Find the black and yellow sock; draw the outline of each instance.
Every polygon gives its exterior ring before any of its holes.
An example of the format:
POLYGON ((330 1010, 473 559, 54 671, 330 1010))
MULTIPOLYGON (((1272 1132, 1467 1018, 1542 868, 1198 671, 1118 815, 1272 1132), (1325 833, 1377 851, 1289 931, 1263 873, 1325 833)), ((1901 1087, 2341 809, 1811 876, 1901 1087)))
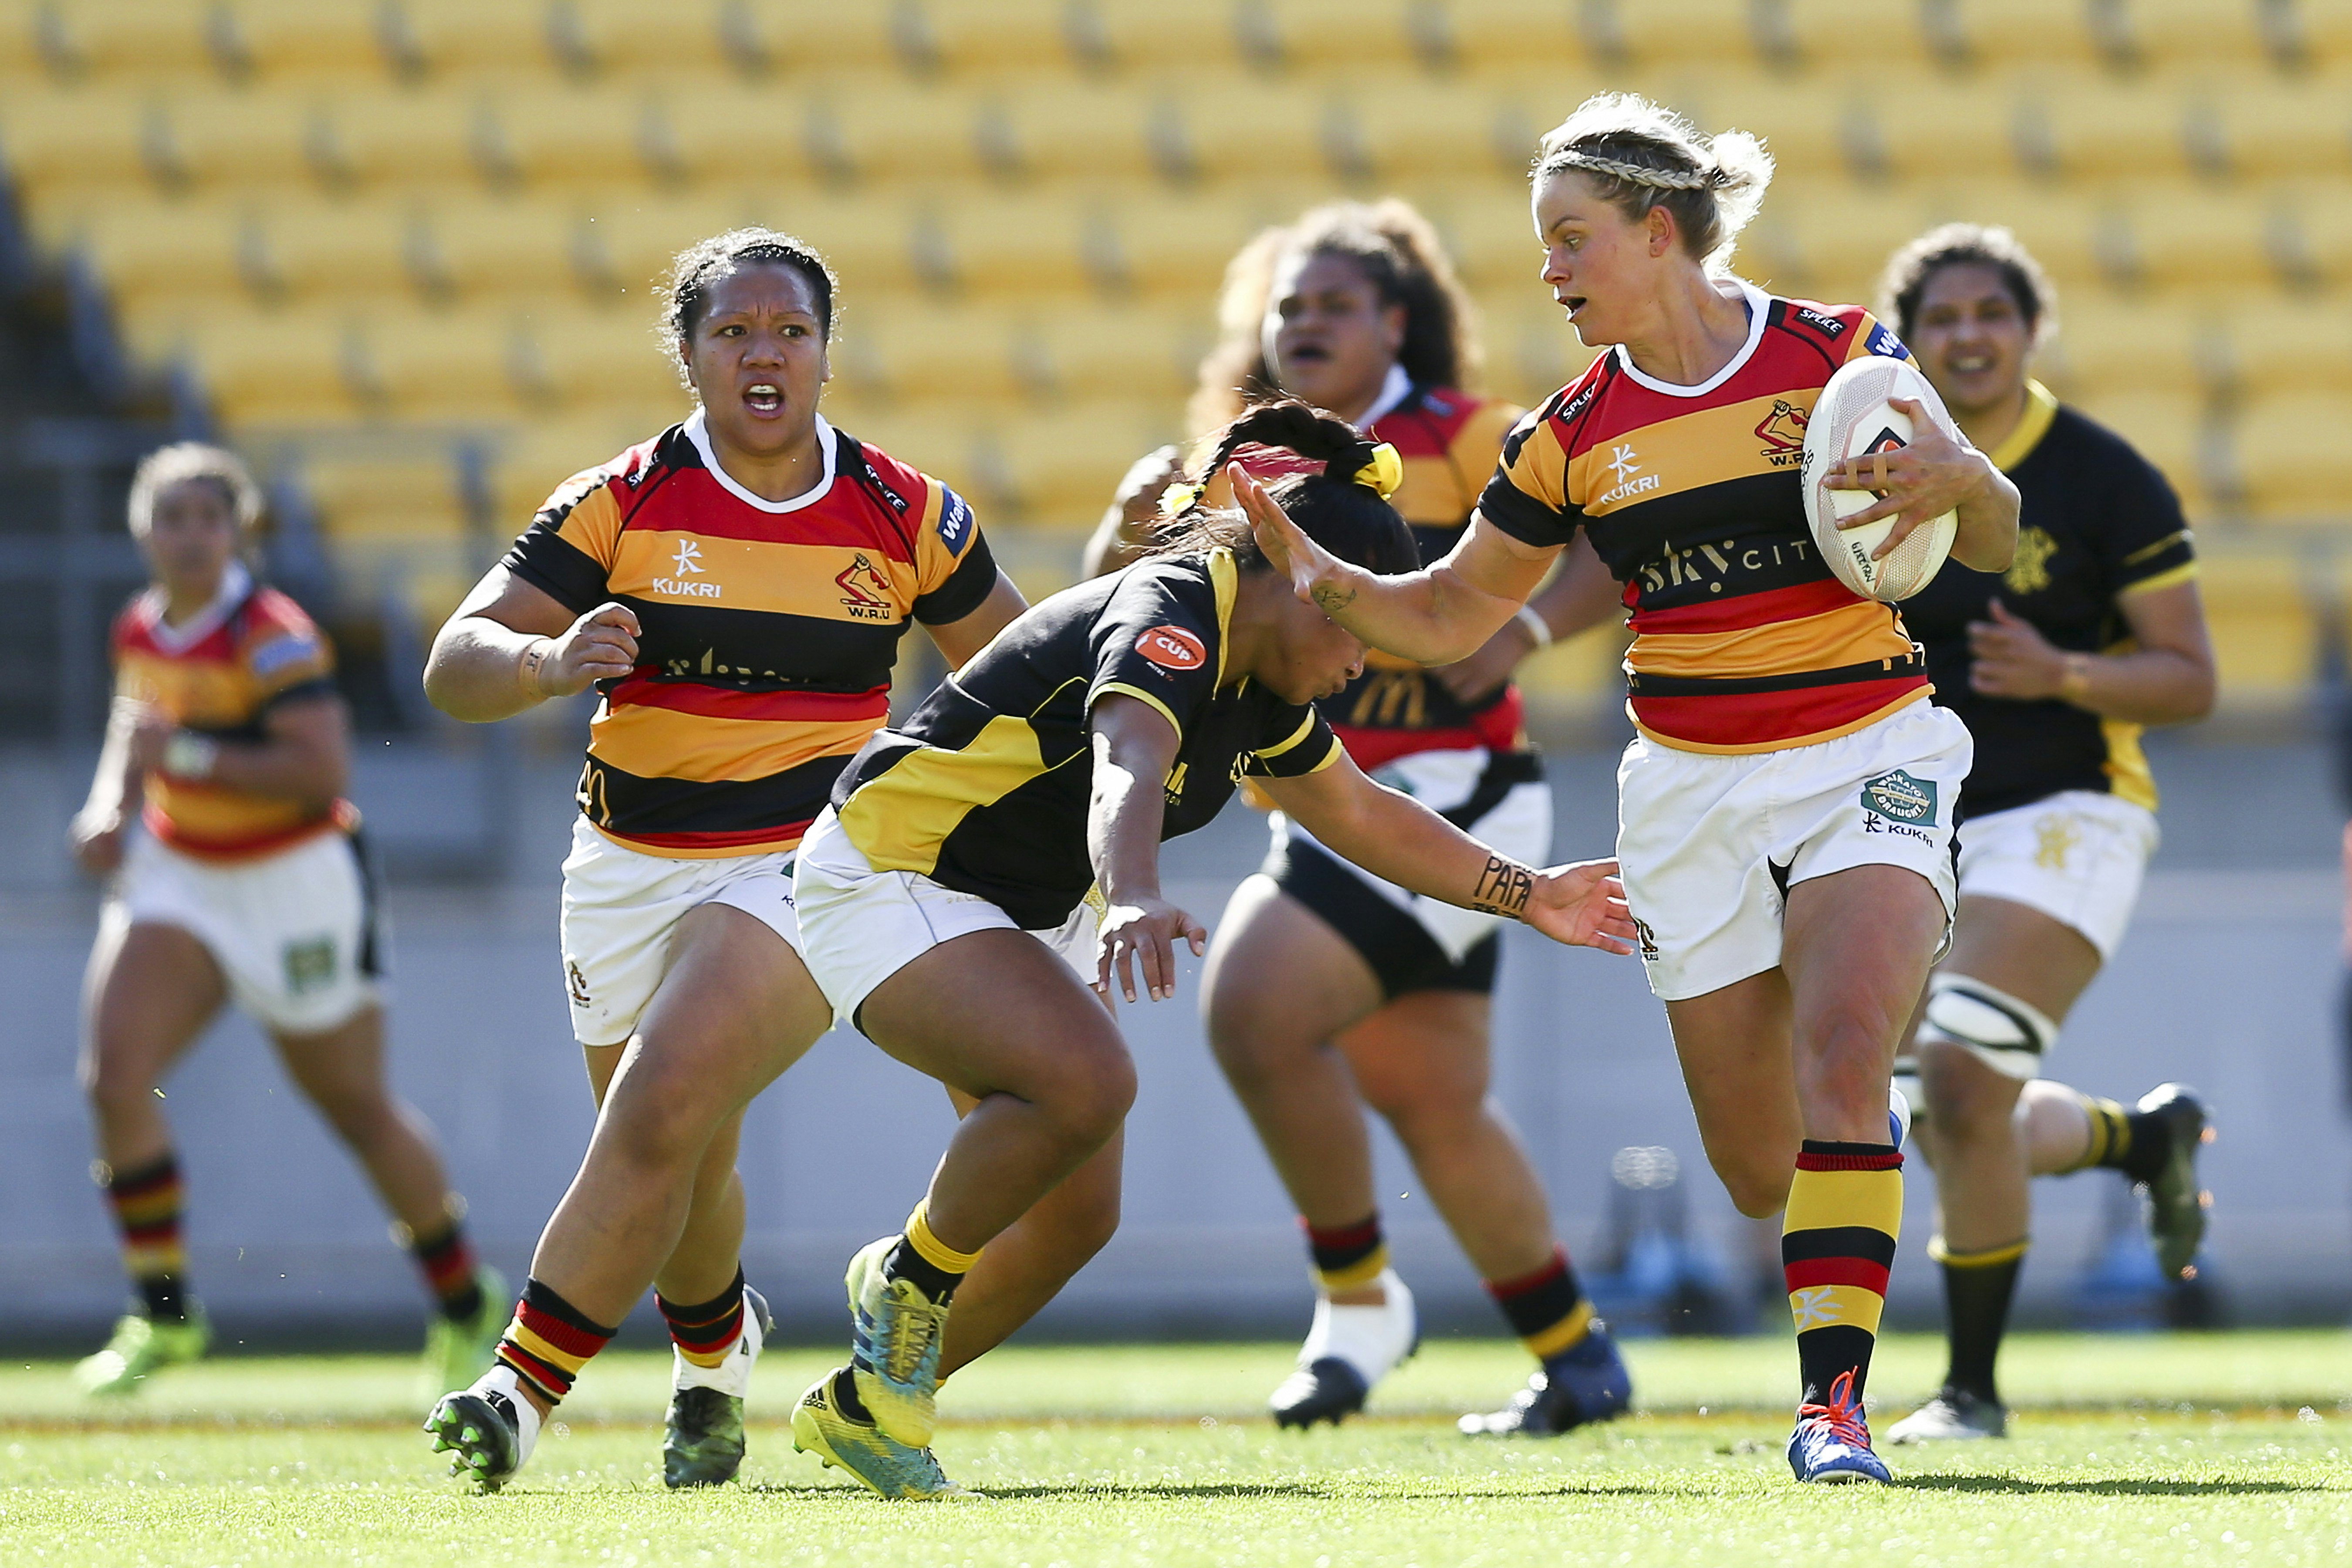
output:
POLYGON ((1946 1386, 1998 1405, 1994 1368, 2019 1273, 2030 1243, 2025 1238, 2002 1247, 1965 1254, 1949 1251, 1939 1236, 1929 1242, 1929 1254, 1941 1267, 1948 1306, 1949 1358, 1946 1386))
POLYGON ((2127 1110, 2120 1102, 2074 1091, 2090 1121, 2089 1142, 2082 1158, 2060 1174, 2094 1167, 2119 1170, 2135 1183, 2148 1183, 2160 1173, 2170 1152, 2171 1131, 2161 1114, 2127 1110))
POLYGON ((444 1231, 427 1240, 410 1236, 406 1243, 435 1296, 442 1316, 463 1323, 479 1315, 485 1303, 480 1283, 478 1261, 465 1233, 462 1221, 452 1216, 444 1231))
POLYGON ((1539 1361, 1548 1361, 1574 1348, 1587 1338, 1593 1315, 1564 1249, 1556 1249, 1553 1259, 1539 1269, 1513 1279, 1483 1282, 1524 1345, 1539 1361))
POLYGON ((1335 1227, 1318 1227, 1302 1217, 1300 1223, 1307 1237, 1312 1268, 1318 1289, 1327 1295, 1360 1289, 1377 1280, 1389 1267, 1390 1258, 1378 1210, 1362 1220, 1335 1227))
POLYGON ((1805 1140, 1801 1149, 1786 1209, 1782 1246, 1785 1282, 1792 1313, 1807 1404, 1825 1404, 1838 1376, 1852 1373, 1852 1397, 1858 1402, 1864 1392, 1900 1228, 1903 1197, 1902 1154, 1890 1144, 1805 1140))
POLYGON ((960 1252, 940 1240, 929 1226, 926 1200, 917 1205, 900 1238, 884 1262, 885 1277, 912 1279, 934 1305, 947 1305, 964 1278, 982 1255, 981 1250, 960 1252))

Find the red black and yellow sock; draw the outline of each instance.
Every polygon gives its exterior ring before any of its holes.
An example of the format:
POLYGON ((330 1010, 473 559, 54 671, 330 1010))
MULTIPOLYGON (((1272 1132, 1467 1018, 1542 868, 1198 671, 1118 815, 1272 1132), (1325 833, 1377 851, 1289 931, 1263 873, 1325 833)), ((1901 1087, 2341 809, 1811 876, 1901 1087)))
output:
POLYGON ((444 1317, 459 1322, 476 1317, 484 1306, 478 1259, 465 1234, 461 1219, 451 1218, 445 1231, 431 1239, 409 1238, 408 1245, 444 1317))
POLYGON ((1486 1288, 1528 1350, 1539 1361, 1548 1361, 1574 1348, 1587 1338, 1593 1315, 1564 1249, 1556 1249, 1553 1259, 1541 1268, 1514 1279, 1484 1281, 1486 1288))
POLYGON ((1903 1199, 1902 1154, 1890 1144, 1803 1141, 1786 1209, 1782 1247, 1785 1280, 1796 1331, 1806 1404, 1826 1404, 1830 1387, 1840 1374, 1853 1373, 1853 1398, 1862 1398, 1900 1229, 1903 1199))
POLYGON ((1948 1305, 1949 1359, 1946 1385, 1998 1405, 1994 1371, 2016 1281, 2030 1243, 2023 1238, 2006 1247, 1965 1254, 1949 1251, 1939 1236, 1929 1242, 1929 1254, 1941 1267, 1948 1305))
POLYGON ((885 1277, 912 1279, 935 1305, 947 1305, 968 1271, 975 1266, 982 1253, 977 1249, 966 1254, 950 1247, 938 1237, 928 1224, 928 1199, 917 1205, 897 1246, 884 1261, 885 1277))
POLYGON ((497 1349, 497 1359, 535 1387, 552 1405, 568 1394, 581 1368, 609 1342, 618 1330, 594 1323, 543 1282, 529 1279, 513 1318, 497 1349))
POLYGON ((1317 1227, 1302 1218, 1300 1223, 1308 1239, 1312 1268, 1319 1289, 1327 1295, 1360 1289, 1374 1282, 1388 1268, 1390 1258, 1378 1211, 1360 1222, 1335 1227, 1317 1227))
POLYGON ((740 1267, 728 1288, 708 1302, 683 1305, 670 1301, 656 1292, 656 1300, 679 1354, 689 1363, 704 1368, 716 1368, 724 1361, 740 1336, 743 1322, 745 1278, 740 1267))
POLYGON ((2082 1157, 2060 1174, 2094 1167, 2119 1170, 2135 1183, 2148 1183, 2160 1174, 2170 1152, 2170 1130, 2161 1114, 2127 1110, 2120 1102, 2073 1090, 2090 1121, 2089 1142, 2082 1157))
POLYGON ((123 1263, 151 1320, 183 1322, 187 1317, 186 1258, 183 1236, 183 1186, 174 1154, 169 1152, 144 1165, 121 1173, 101 1165, 97 1170, 119 1228, 123 1263))

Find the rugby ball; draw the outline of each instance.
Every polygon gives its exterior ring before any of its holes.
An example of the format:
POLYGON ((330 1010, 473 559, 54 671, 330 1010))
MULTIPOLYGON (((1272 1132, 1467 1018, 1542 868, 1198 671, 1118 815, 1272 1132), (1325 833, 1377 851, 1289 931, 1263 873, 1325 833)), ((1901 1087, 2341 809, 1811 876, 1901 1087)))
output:
POLYGON ((1842 532, 1840 520, 1867 508, 1879 498, 1873 490, 1828 489, 1823 481, 1843 459, 1906 447, 1914 437, 1913 419, 1890 405, 1893 397, 1916 401, 1926 417, 1956 440, 1963 439, 1925 374, 1909 362, 1871 353, 1838 368, 1826 384, 1805 428, 1801 472, 1807 521, 1816 546, 1838 579, 1861 596, 1891 603, 1916 595, 1936 576, 1949 553, 1957 531, 1957 513, 1948 511, 1914 529, 1897 548, 1880 560, 1871 555, 1895 528, 1892 516, 1842 532))

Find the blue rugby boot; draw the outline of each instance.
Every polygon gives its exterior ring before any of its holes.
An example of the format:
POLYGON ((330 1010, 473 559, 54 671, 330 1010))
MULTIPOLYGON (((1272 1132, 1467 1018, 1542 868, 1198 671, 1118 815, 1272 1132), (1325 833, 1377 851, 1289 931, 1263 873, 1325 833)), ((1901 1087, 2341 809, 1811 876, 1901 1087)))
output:
POLYGON ((1567 1351, 1548 1359, 1502 1412, 1464 1415, 1456 1425, 1467 1436, 1551 1436, 1621 1415, 1630 1405, 1630 1375, 1622 1356, 1602 1324, 1595 1319, 1582 1340, 1567 1351))
POLYGON ((912 1449, 927 1448, 936 1426, 936 1397, 942 1338, 949 1305, 933 1301, 913 1279, 888 1275, 885 1265, 900 1238, 893 1235, 872 1243, 853 1258, 845 1279, 853 1318, 853 1378, 857 1397, 883 1434, 912 1449))
POLYGON ((1853 1392, 1853 1373, 1842 1373, 1831 1386, 1828 1405, 1801 1404, 1786 1455, 1797 1480, 1809 1483, 1892 1482, 1891 1471, 1874 1451, 1862 1405, 1853 1392))

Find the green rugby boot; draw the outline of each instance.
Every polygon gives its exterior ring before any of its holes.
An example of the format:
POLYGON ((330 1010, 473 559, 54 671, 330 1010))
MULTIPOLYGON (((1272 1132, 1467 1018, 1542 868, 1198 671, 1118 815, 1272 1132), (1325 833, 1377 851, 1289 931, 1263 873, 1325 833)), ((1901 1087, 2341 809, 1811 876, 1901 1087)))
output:
POLYGON ((436 1314, 430 1324, 420 1371, 420 1402, 430 1405, 446 1394, 467 1388, 489 1367, 500 1337, 512 1311, 506 1279, 497 1269, 485 1266, 477 1270, 476 1282, 482 1293, 482 1304, 471 1317, 461 1321, 436 1314))
POLYGON ((851 1415, 842 1384, 849 1382, 850 1369, 845 1367, 826 1373, 804 1393, 793 1416, 794 1451, 813 1454, 827 1468, 840 1467, 869 1489, 885 1498, 909 1500, 967 1500, 982 1496, 950 1481, 929 1448, 914 1448, 895 1441, 870 1421, 851 1415))
POLYGON ((209 1322, 201 1306, 191 1306, 184 1322, 160 1322, 141 1313, 127 1314, 119 1321, 107 1347, 77 1363, 73 1379, 84 1393, 94 1395, 122 1395, 138 1392, 153 1373, 167 1365, 194 1362, 206 1352, 212 1337, 209 1322))

